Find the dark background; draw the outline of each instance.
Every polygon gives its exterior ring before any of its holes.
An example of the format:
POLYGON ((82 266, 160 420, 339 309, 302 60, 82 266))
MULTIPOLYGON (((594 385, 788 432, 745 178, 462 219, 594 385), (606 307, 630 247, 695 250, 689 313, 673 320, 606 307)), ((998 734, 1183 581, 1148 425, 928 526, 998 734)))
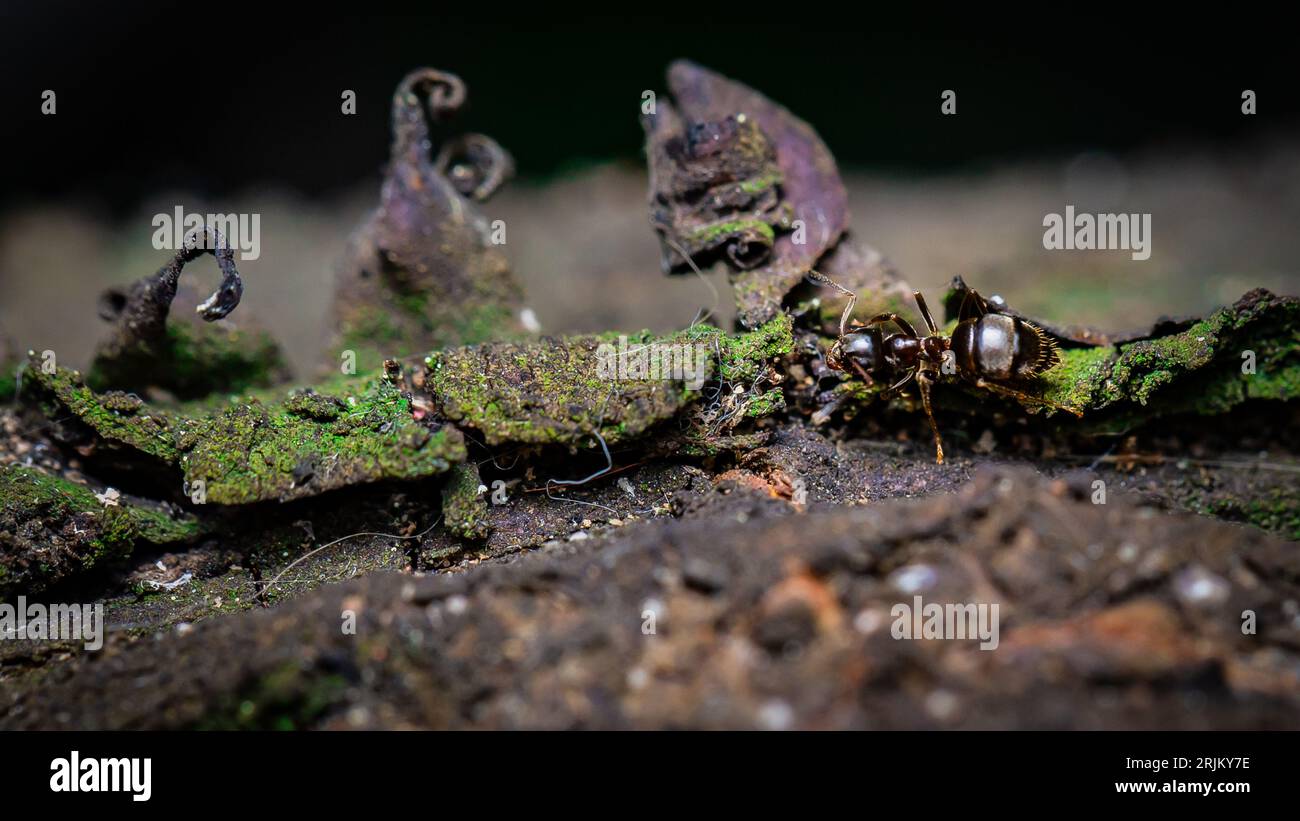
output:
POLYGON ((986 167, 1006 159, 1069 153, 1082 147, 1118 151, 1155 144, 1228 142, 1248 130, 1286 129, 1298 122, 1292 25, 1241 11, 1178 28, 1128 9, 1071 4, 1054 20, 1037 8, 1002 20, 984 15, 958 18, 936 9, 917 21, 848 14, 832 4, 734 7, 732 15, 701 22, 689 4, 665 5, 641 17, 520 16, 509 4, 476 4, 473 16, 440 12, 367 17, 353 7, 318 4, 297 11, 276 6, 87 4, 9 1, 0 12, 0 105, 4 111, 5 179, 0 207, 77 194, 120 208, 165 185, 219 195, 259 182, 279 182, 310 195, 322 195, 377 175, 387 154, 389 97, 399 78, 413 67, 430 65, 458 72, 470 85, 470 105, 460 124, 493 135, 515 155, 522 177, 545 178, 591 161, 618 158, 640 164, 641 134, 637 119, 642 89, 664 90, 663 69, 672 58, 689 57, 754 86, 800 113, 809 111, 843 167, 904 172, 986 167), (947 87, 958 91, 958 117, 941 122, 939 95, 947 87), (1259 116, 1240 116, 1241 89, 1259 93, 1259 116), (40 115, 40 94, 47 87, 58 93, 56 118, 40 115), (358 117, 340 115, 342 89, 358 92, 358 117))

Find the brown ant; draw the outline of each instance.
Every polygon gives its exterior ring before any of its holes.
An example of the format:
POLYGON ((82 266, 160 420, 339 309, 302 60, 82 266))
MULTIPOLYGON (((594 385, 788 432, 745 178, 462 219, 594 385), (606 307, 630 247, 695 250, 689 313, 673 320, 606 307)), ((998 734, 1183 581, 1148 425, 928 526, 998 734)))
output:
POLYGON ((1047 406, 1082 416, 1082 412, 1030 395, 1012 386, 1032 380, 1061 362, 1057 345, 1042 329, 1025 320, 1003 313, 973 290, 968 290, 961 304, 957 324, 951 335, 942 334, 933 319, 921 292, 912 292, 929 333, 919 337, 910 322, 893 312, 880 313, 865 323, 849 320, 856 305, 857 295, 814 270, 809 276, 836 289, 850 298, 840 320, 839 335, 825 361, 831 370, 856 373, 868 386, 880 379, 897 379, 882 395, 894 394, 915 379, 935 441, 937 463, 943 464, 943 446, 931 406, 930 388, 946 373, 954 374, 977 387, 1026 402, 1047 406), (902 331, 886 335, 879 326, 889 321, 902 331))

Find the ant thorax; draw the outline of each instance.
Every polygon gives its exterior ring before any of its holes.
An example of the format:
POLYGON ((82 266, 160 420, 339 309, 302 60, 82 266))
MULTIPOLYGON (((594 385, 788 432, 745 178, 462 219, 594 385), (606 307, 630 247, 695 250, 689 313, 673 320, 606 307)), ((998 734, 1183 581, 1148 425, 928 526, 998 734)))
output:
POLYGON ((945 336, 936 334, 923 338, 921 347, 923 356, 932 362, 937 363, 942 363, 944 359, 945 353, 951 346, 951 342, 949 338, 945 336))

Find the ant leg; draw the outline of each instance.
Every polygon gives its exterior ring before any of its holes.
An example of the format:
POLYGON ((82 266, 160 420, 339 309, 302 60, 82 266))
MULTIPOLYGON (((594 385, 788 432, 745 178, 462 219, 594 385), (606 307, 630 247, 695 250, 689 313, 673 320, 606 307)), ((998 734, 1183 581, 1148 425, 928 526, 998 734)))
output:
POLYGON ((916 375, 916 371, 912 370, 899 381, 881 393, 879 397, 884 398, 891 396, 898 391, 905 385, 916 375))
POLYGON ((844 400, 845 396, 837 396, 815 411, 810 418, 811 423, 815 428, 825 424, 838 409, 842 404, 844 400))
POLYGON ((919 391, 921 395, 923 406, 934 436, 936 451, 936 464, 944 464, 944 453, 938 427, 932 411, 930 393, 931 381, 929 376, 921 373, 918 378, 919 391))
POLYGON ((847 383, 842 383, 828 391, 823 393, 816 397, 821 406, 811 415, 810 420, 814 426, 820 426, 826 424, 834 414, 852 394, 847 383))
POLYGON ((958 315, 958 322, 970 319, 978 319, 988 313, 988 304, 976 290, 967 288, 963 297, 958 315))
POLYGON ((914 296, 926 325, 930 334, 933 335, 938 333, 938 329, 931 315, 924 297, 919 291, 915 291, 914 296))
POLYGON ((907 320, 895 313, 889 312, 876 315, 865 324, 869 325, 892 321, 903 331, 904 335, 913 338, 918 338, 914 328, 907 320))
POLYGON ((1013 398, 1019 401, 1055 409, 1071 413, 1077 417, 1082 418, 1084 414, 1080 410, 1052 402, 1023 392, 1012 388, 982 379, 977 379, 974 383, 976 387, 983 388, 999 394, 1013 398))
POLYGON ((870 387, 874 384, 874 380, 868 372, 864 369, 855 361, 850 358, 849 363, 857 373, 866 387, 870 387))
POLYGON ((842 314, 840 322, 840 337, 845 336, 848 321, 856 305, 857 297, 855 293, 840 285, 824 275, 814 270, 810 270, 808 276, 816 281, 830 285, 841 293, 849 298, 849 300, 842 314))

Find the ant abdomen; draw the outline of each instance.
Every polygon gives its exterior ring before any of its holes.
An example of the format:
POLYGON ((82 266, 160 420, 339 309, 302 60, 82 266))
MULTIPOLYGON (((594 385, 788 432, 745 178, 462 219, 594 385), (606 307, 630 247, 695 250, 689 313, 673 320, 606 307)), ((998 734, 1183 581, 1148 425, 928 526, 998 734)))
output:
POLYGON ((1056 348, 1039 328, 1018 318, 1003 314, 989 313, 981 317, 960 322, 952 332, 951 345, 959 371, 976 377, 998 381, 1014 381, 1031 379, 1056 364, 1058 358, 1056 348))

